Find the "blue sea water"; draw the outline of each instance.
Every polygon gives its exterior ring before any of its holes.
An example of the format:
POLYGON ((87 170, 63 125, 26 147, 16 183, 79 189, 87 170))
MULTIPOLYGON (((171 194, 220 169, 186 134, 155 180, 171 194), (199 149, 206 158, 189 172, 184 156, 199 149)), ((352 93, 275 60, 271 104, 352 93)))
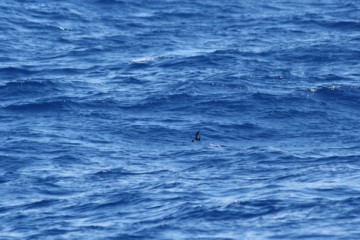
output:
POLYGON ((222 239, 360 239, 360 0, 256 0, 222 0, 162 0, 158 1, 132 0, 45 1, 37 0, 20 1, 0 0, 0 239, 222 239), (191 141, 199 129, 201 142, 191 141))

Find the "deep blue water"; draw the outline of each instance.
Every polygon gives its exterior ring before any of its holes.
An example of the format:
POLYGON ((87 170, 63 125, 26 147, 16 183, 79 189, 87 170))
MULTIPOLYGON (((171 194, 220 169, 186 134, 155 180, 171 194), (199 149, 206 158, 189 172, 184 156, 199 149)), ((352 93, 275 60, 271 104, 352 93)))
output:
POLYGON ((282 0, 232 1, 190 0, 148 1, 132 0, 44 1, 36 0, 22 1, 0 0, 0 239, 321 239, 360 239, 360 1, 354 0, 282 0), (191 143, 196 130, 200 130, 201 141, 191 143))

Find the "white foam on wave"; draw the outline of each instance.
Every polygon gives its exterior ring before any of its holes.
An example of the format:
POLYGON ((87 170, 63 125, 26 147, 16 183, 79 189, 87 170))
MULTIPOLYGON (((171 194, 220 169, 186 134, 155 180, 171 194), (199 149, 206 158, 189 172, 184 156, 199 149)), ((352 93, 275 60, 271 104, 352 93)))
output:
POLYGON ((142 63, 146 62, 157 61, 161 59, 158 57, 153 57, 155 58, 149 57, 145 57, 143 58, 132 59, 131 62, 134 63, 142 63))

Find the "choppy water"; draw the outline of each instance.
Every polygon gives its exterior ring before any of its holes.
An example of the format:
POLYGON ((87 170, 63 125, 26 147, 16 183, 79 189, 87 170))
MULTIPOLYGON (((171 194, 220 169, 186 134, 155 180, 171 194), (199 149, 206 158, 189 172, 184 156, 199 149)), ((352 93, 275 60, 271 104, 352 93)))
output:
POLYGON ((84 1, 19 1, 1 0, 0 5, 0 173, 0 239, 317 239, 360 239, 360 207, 360 2, 356 0, 256 1, 215 1, 205 0, 139 1, 94 0, 84 1), (201 131, 201 142, 191 142, 197 129, 201 131))

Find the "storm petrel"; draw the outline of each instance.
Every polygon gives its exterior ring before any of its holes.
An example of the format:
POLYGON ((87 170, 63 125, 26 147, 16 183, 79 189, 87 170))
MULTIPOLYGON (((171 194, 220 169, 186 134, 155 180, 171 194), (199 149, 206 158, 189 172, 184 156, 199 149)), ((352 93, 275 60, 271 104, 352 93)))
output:
POLYGON ((200 131, 197 131, 193 140, 192 141, 192 142, 196 141, 200 141, 201 139, 199 135, 200 133, 200 131))

